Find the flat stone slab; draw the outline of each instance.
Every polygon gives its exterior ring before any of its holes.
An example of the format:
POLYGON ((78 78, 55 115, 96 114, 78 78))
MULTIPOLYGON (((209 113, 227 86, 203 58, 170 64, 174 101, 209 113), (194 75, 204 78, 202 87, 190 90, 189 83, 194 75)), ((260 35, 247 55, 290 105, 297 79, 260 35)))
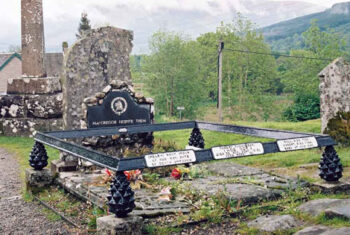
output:
POLYGON ((315 226, 310 226, 303 229, 294 234, 295 235, 346 235, 350 234, 350 229, 349 227, 335 228, 326 227, 326 226, 317 225, 315 226))
POLYGON ((264 171, 260 169, 241 165, 230 162, 225 162, 221 161, 219 162, 208 163, 204 165, 208 170, 216 174, 221 175, 228 177, 248 176, 260 174, 264 173, 264 171))
POLYGON ((208 195, 215 195, 221 192, 227 195, 230 199, 241 200, 245 203, 249 204, 258 202, 265 199, 275 199, 281 196, 281 191, 277 190, 270 189, 263 187, 251 184, 234 183, 230 183, 229 179, 223 177, 213 176, 208 176, 210 177, 196 179, 190 182, 192 188, 208 195))
POLYGON ((285 230, 291 229, 302 226, 303 223, 292 216, 290 215, 265 215, 267 216, 262 216, 248 223, 248 227, 256 228, 260 230, 260 231, 271 232, 285 230))
POLYGON ((269 173, 257 168, 249 167, 237 164, 230 162, 216 162, 212 163, 207 163, 205 166, 208 170, 217 175, 233 178, 240 182, 244 183, 260 185, 260 186, 275 189, 287 190, 294 189, 298 187, 303 187, 308 186, 308 183, 304 181, 301 181, 295 178, 283 176, 278 176, 269 174, 269 173))
MULTIPOLYGON (((78 197, 91 202, 101 208, 104 208, 106 205, 109 187, 109 184, 101 184, 104 174, 97 172, 90 174, 79 172, 60 172, 56 181, 60 186, 64 188, 69 192, 78 197)), ((158 200, 158 194, 146 189, 135 190, 135 202, 136 208, 129 214, 145 217, 151 217, 161 215, 179 213, 177 212, 189 213, 189 205, 185 202, 179 200, 163 201, 158 200)))
POLYGON ((350 199, 316 199, 318 200, 313 200, 305 203, 299 206, 298 209, 303 212, 307 213, 313 216, 317 216, 324 212, 331 216, 331 217, 338 216, 345 217, 350 219, 350 199))

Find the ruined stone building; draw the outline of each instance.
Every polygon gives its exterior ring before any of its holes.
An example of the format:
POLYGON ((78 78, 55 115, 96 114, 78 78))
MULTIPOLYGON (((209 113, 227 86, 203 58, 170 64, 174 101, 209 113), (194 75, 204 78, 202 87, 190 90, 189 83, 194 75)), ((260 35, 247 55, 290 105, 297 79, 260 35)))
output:
MULTIPOLYGON (((1 53, 0 56, 0 94, 5 94, 7 90, 7 80, 10 78, 18 78, 22 76, 22 59, 20 53, 1 53)), ((62 71, 63 57, 63 53, 45 53, 44 63, 46 72, 48 77, 59 77, 62 71)))

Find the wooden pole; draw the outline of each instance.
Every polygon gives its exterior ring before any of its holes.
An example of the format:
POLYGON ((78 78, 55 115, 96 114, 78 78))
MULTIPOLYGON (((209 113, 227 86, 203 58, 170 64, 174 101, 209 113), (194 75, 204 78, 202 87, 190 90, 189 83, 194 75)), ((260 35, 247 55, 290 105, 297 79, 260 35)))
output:
POLYGON ((218 54, 218 116, 219 122, 221 122, 223 121, 222 112, 222 51, 224 48, 224 42, 220 41, 219 43, 218 54))

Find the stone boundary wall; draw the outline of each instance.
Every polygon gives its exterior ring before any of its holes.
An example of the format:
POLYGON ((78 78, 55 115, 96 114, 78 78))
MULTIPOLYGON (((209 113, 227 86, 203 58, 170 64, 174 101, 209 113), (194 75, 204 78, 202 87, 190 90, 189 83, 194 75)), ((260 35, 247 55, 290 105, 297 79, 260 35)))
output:
POLYGON ((54 77, 50 78, 22 77, 23 78, 9 79, 8 82, 8 94, 0 96, 0 134, 8 136, 28 136, 32 137, 36 131, 50 131, 62 129, 63 124, 62 115, 62 104, 63 96, 61 86, 59 79, 54 77))

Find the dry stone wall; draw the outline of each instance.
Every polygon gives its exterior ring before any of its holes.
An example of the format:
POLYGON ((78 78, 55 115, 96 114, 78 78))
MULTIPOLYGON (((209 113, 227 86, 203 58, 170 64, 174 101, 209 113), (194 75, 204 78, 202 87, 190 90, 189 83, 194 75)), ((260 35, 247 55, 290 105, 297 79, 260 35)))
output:
POLYGON ((322 126, 322 132, 329 134, 338 142, 342 144, 349 145, 350 143, 350 76, 350 63, 346 61, 342 58, 338 58, 325 68, 319 75, 320 79, 320 83, 319 87, 320 91, 321 116, 322 126))
POLYGON ((63 89, 64 99, 63 103, 64 111, 63 109, 64 129, 80 129, 80 121, 83 117, 82 113, 81 105, 86 97, 91 96, 100 91, 113 80, 124 81, 131 85, 131 76, 129 68, 129 57, 132 47, 133 32, 127 30, 111 27, 101 27, 103 28, 93 29, 80 40, 75 43, 67 52, 65 56, 63 79, 63 89))

